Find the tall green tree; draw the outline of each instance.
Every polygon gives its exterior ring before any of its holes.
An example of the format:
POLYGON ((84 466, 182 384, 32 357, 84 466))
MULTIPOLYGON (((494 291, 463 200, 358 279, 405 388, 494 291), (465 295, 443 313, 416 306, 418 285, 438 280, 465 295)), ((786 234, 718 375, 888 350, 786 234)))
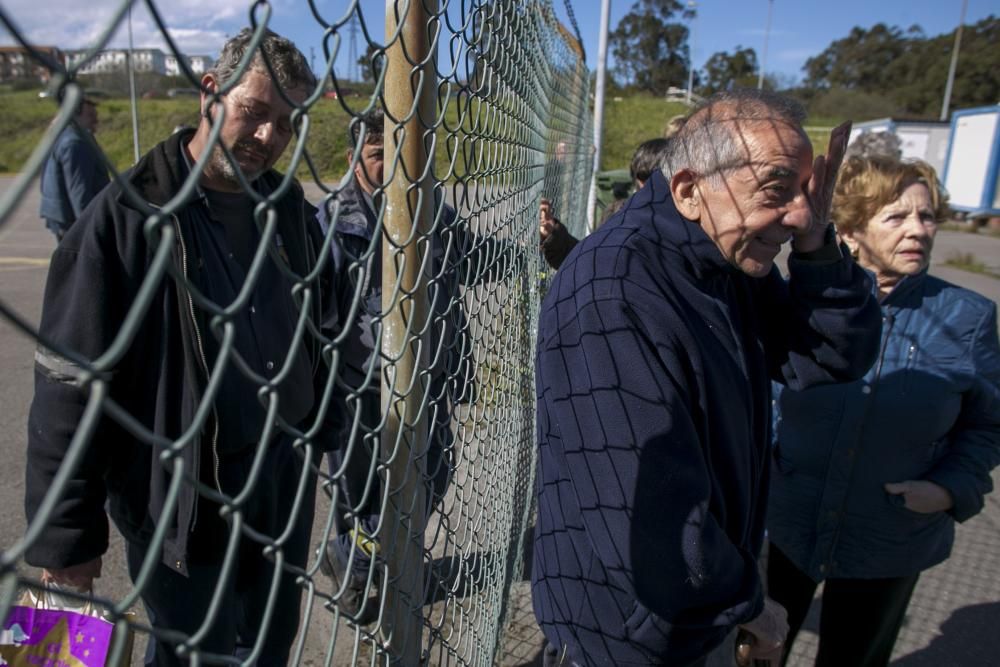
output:
MULTIPOLYGON (((906 52, 910 45, 910 37, 898 27, 878 23, 867 30, 860 27, 853 28, 847 37, 834 41, 820 54, 807 60, 804 69, 806 74, 805 85, 814 88, 837 87, 870 91, 884 88, 889 67, 906 52)), ((915 26, 908 31, 912 34, 919 34, 919 28, 915 26)))
POLYGON ((750 87, 756 85, 759 69, 757 57, 755 50, 737 45, 732 53, 723 51, 713 54, 705 64, 702 75, 702 94, 710 94, 733 87, 750 87))
MULTIPOLYGON (((939 112, 947 77, 955 36, 954 31, 928 38, 918 25, 903 31, 900 27, 877 24, 868 29, 855 27, 847 37, 832 42, 823 52, 806 62, 804 87, 815 93, 842 95, 846 92, 883 98, 886 112, 935 117, 939 112)), ((1000 95, 1000 19, 991 15, 972 25, 964 27, 961 48, 951 101, 952 109, 995 104, 1000 95)))
POLYGON ((692 19, 696 13, 677 0, 638 0, 621 20, 616 28, 609 36, 609 41, 616 64, 616 73, 624 84, 639 90, 657 94, 664 94, 670 86, 684 87, 687 83, 690 55, 688 43, 689 28, 680 21, 692 19))

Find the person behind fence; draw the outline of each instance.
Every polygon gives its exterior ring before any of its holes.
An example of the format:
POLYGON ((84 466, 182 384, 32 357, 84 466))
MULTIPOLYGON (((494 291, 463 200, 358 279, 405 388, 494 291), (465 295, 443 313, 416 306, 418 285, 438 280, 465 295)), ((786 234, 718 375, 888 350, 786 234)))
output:
POLYGON ((71 121, 59 133, 44 164, 40 180, 41 197, 39 214, 45 222, 47 228, 60 240, 90 202, 109 182, 107 168, 93 137, 97 130, 99 120, 96 100, 84 97, 71 121))
POLYGON ((764 596, 758 571, 769 477, 772 377, 797 389, 861 377, 876 357, 880 319, 869 277, 837 243, 827 217, 834 179, 845 149, 849 123, 833 131, 828 155, 815 158, 801 125, 805 112, 798 103, 768 91, 740 90, 717 94, 698 107, 668 146, 663 165, 618 215, 579 243, 558 273, 541 307, 537 359, 538 505, 532 572, 534 613, 549 643, 548 662, 581 665, 733 665, 738 628, 747 635, 751 658, 778 658, 785 631, 784 611, 764 596), (773 260, 785 242, 792 241, 788 282, 782 279, 773 260))
POLYGON ((964 522, 983 510, 985 494, 992 490, 990 471, 1000 463, 1000 358, 996 302, 927 274, 937 226, 947 212, 946 199, 931 165, 881 156, 848 158, 842 171, 834 197, 834 223, 860 264, 874 275, 884 323, 879 359, 863 378, 851 383, 803 390, 777 389, 769 517, 768 583, 771 596, 789 610, 789 646, 804 621, 819 582, 824 581, 816 664, 872 667, 888 663, 912 593, 922 571, 945 560, 952 549, 955 521, 964 522))
MULTIPOLYGON (((382 264, 381 221, 383 210, 384 112, 378 108, 351 121, 346 158, 351 170, 344 186, 321 207, 317 219, 325 235, 333 224, 330 246, 337 283, 358 299, 356 312, 348 307, 339 312, 337 328, 349 330, 342 349, 341 378, 350 391, 346 407, 348 424, 341 435, 342 446, 329 455, 329 468, 336 481, 335 537, 321 550, 323 570, 345 589, 337 605, 352 621, 363 624, 376 620, 380 604, 374 597, 382 575, 379 560, 382 495, 378 470, 381 430, 382 359, 378 327, 382 317, 382 264)), ((437 361, 430 375, 429 437, 423 467, 431 507, 442 499, 449 483, 453 462, 452 414, 455 406, 474 400, 474 374, 467 320, 459 289, 483 279, 505 261, 500 244, 472 236, 436 191, 429 301, 432 305, 431 358, 437 361)))
POLYGON ((226 42, 215 66, 202 77, 201 116, 197 129, 180 131, 153 148, 125 176, 129 191, 116 184, 104 190, 65 236, 53 256, 45 293, 35 371, 35 393, 29 414, 25 505, 30 524, 42 529, 25 553, 27 563, 43 568, 42 582, 88 590, 100 573, 110 534, 104 505, 125 539, 127 562, 154 629, 146 662, 159 665, 187 664, 193 651, 217 662, 256 645, 258 665, 285 665, 299 624, 300 587, 294 581, 308 561, 316 474, 302 474, 310 452, 334 447, 343 416, 319 401, 329 375, 315 336, 294 334, 302 307, 315 323, 333 285, 299 279, 313 271, 323 239, 315 233, 314 212, 295 181, 279 194, 283 177, 272 168, 293 135, 292 109, 280 93, 301 104, 317 83, 303 56, 289 40, 265 30, 256 52, 247 51, 254 33, 248 27, 226 42), (88 439, 78 463, 67 457, 79 436, 88 439), (271 196, 267 215, 244 188, 245 183, 259 196, 271 196), (152 279, 153 268, 164 257, 171 273, 152 279), (119 339, 129 316, 139 316, 127 339, 119 339), (96 413, 87 411, 99 391, 107 394, 96 413), (94 372, 87 370, 101 355, 111 363, 94 372), (283 574, 272 584, 275 559, 282 563, 283 574), (218 143, 210 139, 214 123, 222 123, 218 143), (176 199, 192 180, 196 185, 181 202, 176 199), (269 428, 268 402, 273 402, 275 427, 269 428), (206 615, 218 591, 219 605, 212 617, 206 615), (264 554, 280 535, 283 541, 264 554))
MULTIPOLYGON (((547 263, 554 269, 558 269, 569 253, 579 241, 568 230, 554 214, 549 200, 543 198, 540 211, 540 230, 541 248, 547 263)), ((630 165, 630 174, 634 191, 641 189, 654 171, 658 168, 668 143, 667 138, 655 138, 641 143, 633 155, 630 165)), ((621 198, 617 198, 607 206, 602 216, 601 224, 606 221, 624 205, 628 198, 627 194, 621 198)))

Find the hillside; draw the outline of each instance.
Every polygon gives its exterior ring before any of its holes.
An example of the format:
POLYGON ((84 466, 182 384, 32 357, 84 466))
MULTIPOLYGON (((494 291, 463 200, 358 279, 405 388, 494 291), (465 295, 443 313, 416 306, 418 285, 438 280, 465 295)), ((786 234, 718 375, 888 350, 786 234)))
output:
MULTIPOLYGON (((684 105, 647 95, 607 98, 605 113, 605 128, 602 170, 627 168, 634 150, 643 141, 660 136, 667 121, 674 116, 685 112, 684 105)), ((11 92, 0 89, 0 135, 6 138, 0 145, 0 174, 20 171, 57 110, 52 100, 38 98, 36 91, 11 92)), ((346 129, 349 117, 339 100, 322 99, 313 107, 308 145, 317 172, 325 179, 337 178, 343 171, 347 139, 346 129)), ((192 125, 198 122, 198 106, 195 99, 145 99, 137 101, 140 153, 144 152, 169 134, 178 125, 192 125)), ((96 137, 110 160, 120 169, 127 168, 133 161, 131 108, 127 99, 114 98, 100 101, 100 126, 96 137)), ((447 164, 443 142, 439 142, 438 169, 447 164)), ((831 126, 835 122, 829 119, 810 119, 810 125, 831 126)), ((821 133, 811 133, 812 141, 826 143, 821 133)), ((363 99, 348 99, 350 105, 361 106, 363 99)), ((299 177, 307 175, 303 166, 299 177)), ((279 168, 287 164, 287 156, 279 168)))

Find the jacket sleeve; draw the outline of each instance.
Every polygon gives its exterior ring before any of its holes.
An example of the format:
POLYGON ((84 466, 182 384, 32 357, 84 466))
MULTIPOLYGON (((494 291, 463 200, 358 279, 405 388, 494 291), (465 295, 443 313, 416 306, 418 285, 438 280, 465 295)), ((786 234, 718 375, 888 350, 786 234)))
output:
POLYGON ((1000 462, 1000 344, 997 333, 997 308, 995 303, 990 305, 977 324, 967 357, 972 359, 971 386, 962 398, 961 412, 952 432, 949 453, 924 478, 948 489, 955 503, 950 512, 957 521, 964 521, 978 514, 984 506, 984 496, 993 489, 991 472, 1000 462))
MULTIPOLYGON (((320 354, 319 369, 313 377, 317 409, 330 386, 330 394, 323 417, 321 432, 321 441, 316 444, 320 450, 326 452, 334 451, 340 447, 340 436, 344 423, 343 393, 335 377, 331 380, 331 374, 335 374, 334 361, 339 355, 325 348, 320 354)), ((322 299, 318 325, 322 338, 332 340, 339 332, 339 323, 343 308, 345 285, 334 258, 328 256, 318 277, 322 299)), ((306 203, 306 229, 311 243, 316 250, 317 262, 322 259, 321 253, 327 253, 325 219, 320 206, 319 210, 306 203)))
POLYGON ((540 245, 541 249, 546 261, 552 269, 558 270, 565 259, 574 248, 579 243, 579 239, 573 236, 559 220, 555 220, 550 234, 540 245))
MULTIPOLYGON (((691 379, 684 353, 647 330, 637 312, 619 299, 596 299, 568 317, 573 324, 555 332, 556 339, 542 342, 539 358, 542 445, 541 466, 553 465, 571 484, 588 541, 616 586, 649 611, 647 640, 657 644, 646 648, 654 655, 670 645, 711 644, 735 624, 746 622, 758 614, 762 600, 755 555, 734 545, 708 508, 713 496, 710 472, 695 425, 691 379), (550 438, 545 430, 552 429, 558 434, 550 438)), ((635 635, 630 641, 647 641, 635 635)))
POLYGON ((104 443, 99 423, 104 413, 97 405, 88 408, 100 386, 106 391, 110 383, 122 380, 117 371, 98 374, 95 380, 81 385, 82 368, 105 352, 114 340, 131 299, 127 292, 129 283, 113 254, 101 255, 95 234, 74 234, 56 248, 50 264, 39 331, 41 341, 35 355, 35 391, 28 418, 25 506, 28 522, 44 522, 39 537, 30 544, 25 556, 27 563, 40 567, 61 568, 86 562, 102 554, 108 547, 108 523, 104 508, 106 496, 104 476, 109 466, 109 443, 104 443), (40 508, 50 492, 58 495, 50 513, 40 516, 40 508), (72 460, 66 457, 75 438, 81 438, 80 456, 72 460), (59 473, 69 473, 64 484, 53 484, 59 473))
POLYGON ((72 207, 74 219, 78 219, 84 209, 109 182, 107 172, 100 157, 86 139, 81 138, 64 143, 58 159, 67 190, 67 194, 72 207))
POLYGON ((761 312, 765 349, 772 379, 798 390, 821 384, 852 381, 864 376, 877 357, 881 331, 881 314, 869 275, 846 254, 835 261, 809 261, 793 254, 788 261, 790 277, 786 283, 775 268, 767 278, 761 294, 764 306, 761 312))

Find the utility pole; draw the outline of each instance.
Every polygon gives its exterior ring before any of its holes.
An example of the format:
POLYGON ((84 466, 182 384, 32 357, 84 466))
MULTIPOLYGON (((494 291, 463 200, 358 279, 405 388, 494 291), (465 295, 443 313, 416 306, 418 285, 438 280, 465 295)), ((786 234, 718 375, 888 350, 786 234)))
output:
MULTIPOLYGON (((689 48, 689 70, 686 99, 688 105, 690 106, 692 102, 693 84, 695 64, 694 57, 694 22, 697 15, 692 15, 689 26, 690 47, 689 48)), ((695 0, 689 0, 686 7, 693 12, 696 11, 697 3, 695 0)))
POLYGON ((763 88, 768 53, 769 35, 771 29, 773 9, 773 4, 774 0, 768 0, 768 11, 764 39, 764 44, 762 54, 762 59, 760 65, 757 88, 758 90, 763 88))
POLYGON ((967 7, 967 0, 963 0, 959 23, 956 34, 942 106, 940 117, 941 122, 947 120, 948 116, 952 91, 957 68, 957 64, 960 48, 967 7))
POLYGON ((349 44, 349 55, 350 61, 348 65, 347 78, 359 83, 362 79, 360 69, 357 40, 358 24, 357 14, 353 15, 348 24, 349 44))
POLYGON ((596 178, 599 170, 602 153, 603 120, 604 114, 606 71, 608 36, 610 16, 610 0, 602 0, 597 69, 595 87, 594 131, 594 160, 587 208, 588 228, 592 232, 595 228, 596 217, 595 212, 597 187, 596 178))

